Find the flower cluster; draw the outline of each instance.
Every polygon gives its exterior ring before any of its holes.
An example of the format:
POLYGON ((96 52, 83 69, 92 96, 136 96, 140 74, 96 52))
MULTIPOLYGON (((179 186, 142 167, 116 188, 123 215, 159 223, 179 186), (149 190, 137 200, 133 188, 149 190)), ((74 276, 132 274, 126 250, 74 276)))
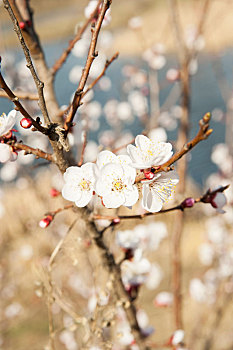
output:
POLYGON ((109 151, 103 151, 98 154, 96 164, 88 162, 80 167, 74 166, 67 169, 64 175, 65 184, 61 193, 65 199, 72 201, 79 207, 84 207, 89 203, 95 193, 101 198, 104 206, 108 208, 117 208, 123 205, 129 207, 133 206, 139 198, 139 193, 138 189, 140 185, 136 179, 137 169, 146 176, 141 181, 143 198, 142 199, 142 207, 146 210, 152 212, 157 212, 161 210, 163 203, 169 199, 178 181, 178 176, 176 172, 172 171, 168 173, 162 172, 155 175, 150 167, 154 166, 158 166, 166 162, 172 155, 172 145, 169 143, 152 141, 144 135, 138 135, 135 140, 136 146, 128 145, 127 149, 128 155, 116 155, 109 151))

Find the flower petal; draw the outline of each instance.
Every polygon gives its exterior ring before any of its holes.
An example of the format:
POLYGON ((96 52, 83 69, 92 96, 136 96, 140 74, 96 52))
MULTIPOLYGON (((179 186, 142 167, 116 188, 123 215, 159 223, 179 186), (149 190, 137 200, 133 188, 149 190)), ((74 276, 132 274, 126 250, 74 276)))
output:
POLYGON ((139 197, 139 195, 138 190, 136 186, 133 186, 133 190, 131 191, 127 191, 129 190, 124 191, 125 199, 124 206, 130 206, 134 205, 137 201, 139 197))
POLYGON ((116 160, 116 155, 113 153, 107 150, 103 151, 98 154, 96 164, 99 169, 102 169, 106 164, 111 163, 116 160))
POLYGON ((81 196, 81 198, 75 201, 76 206, 81 207, 85 207, 90 201, 92 199, 93 193, 92 191, 82 191, 81 196))
POLYGON ((123 193, 121 193, 113 191, 114 192, 111 192, 107 195, 103 197, 103 202, 106 208, 117 208, 121 206, 125 201, 125 197, 123 193))
POLYGON ((10 147, 6 144, 1 144, 0 142, 0 162, 3 163, 7 162, 10 159, 11 155, 10 147))
POLYGON ((68 168, 67 167, 66 171, 63 176, 65 182, 71 182, 75 181, 76 182, 82 175, 81 167, 73 166, 72 166, 68 168))
POLYGON ((142 205, 144 209, 150 212, 157 212, 161 210, 163 203, 163 202, 156 192, 155 192, 150 189, 149 190, 149 185, 145 185, 147 184, 143 185, 143 198, 142 205))
POLYGON ((62 195, 64 199, 71 201, 76 201, 80 199, 81 197, 81 191, 79 187, 75 184, 68 183, 70 184, 65 184, 62 190, 62 195))

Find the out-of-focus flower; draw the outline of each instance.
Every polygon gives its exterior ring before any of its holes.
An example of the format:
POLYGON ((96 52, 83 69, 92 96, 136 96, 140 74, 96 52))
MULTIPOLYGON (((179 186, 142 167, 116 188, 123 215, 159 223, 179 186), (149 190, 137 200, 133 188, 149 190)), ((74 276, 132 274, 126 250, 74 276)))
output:
POLYGON ((136 173, 135 169, 130 166, 131 161, 128 156, 117 156, 111 152, 107 151, 103 151, 98 155, 96 163, 98 169, 96 173, 97 177, 95 188, 97 194, 102 197, 103 204, 108 208, 116 208, 122 205, 131 206, 135 204, 139 196, 137 188, 134 184, 136 173))
POLYGON ((150 262, 145 258, 142 257, 141 250, 137 249, 139 250, 135 251, 134 257, 130 260, 126 260, 121 264, 122 280, 124 284, 126 289, 130 289, 131 286, 138 286, 145 282, 148 274, 150 272, 151 266, 150 262))
POLYGON ((180 329, 178 330, 176 330, 173 334, 171 338, 171 344, 175 346, 179 344, 183 341, 185 332, 183 331, 185 330, 180 329))
POLYGON ((180 77, 180 73, 179 70, 175 69, 176 68, 172 68, 168 70, 166 74, 166 77, 168 81, 173 82, 177 81, 180 77))
POLYGON ((123 231, 118 231, 116 235, 116 241, 119 246, 126 249, 135 249, 139 246, 140 240, 138 236, 138 235, 135 234, 135 231, 131 230, 127 230, 123 231))
POLYGON ((23 309, 21 305, 21 304, 17 303, 19 302, 15 302, 7 306, 4 312, 6 317, 9 318, 13 318, 17 316, 22 310, 23 309))
POLYGON ((11 110, 7 116, 4 112, 0 117, 0 136, 2 136, 8 133, 13 127, 16 121, 16 112, 15 110, 11 110))
MULTIPOLYGON (((84 13, 86 18, 89 18, 95 10, 97 6, 98 2, 98 0, 90 0, 88 5, 85 8, 84 13)), ((103 22, 103 26, 105 26, 111 22, 111 13, 110 9, 108 9, 105 14, 105 16, 103 22)), ((99 7, 98 12, 101 10, 101 7, 99 7)))
POLYGON ((138 29, 142 27, 143 21, 141 17, 139 16, 134 17, 130 18, 128 22, 128 26, 132 29, 138 29))
POLYGON ((132 145, 127 145, 127 151, 130 156, 132 160, 132 166, 138 169, 146 169, 151 167, 160 165, 164 163, 171 158, 172 154, 173 154, 172 150, 172 146, 170 143, 160 142, 155 142, 143 135, 138 135, 135 140, 136 147, 132 145))
POLYGON ((12 181, 16 178, 18 171, 18 166, 17 162, 9 162, 5 164, 4 164, 0 171, 0 178, 4 181, 8 182, 12 181))
POLYGON ((159 285, 163 277, 163 272, 161 268, 158 264, 153 263, 152 265, 151 263, 151 268, 147 276, 145 283, 146 287, 151 290, 156 289, 159 285))
POLYGON ((162 292, 158 293, 154 300, 154 304, 159 307, 167 307, 172 305, 173 301, 173 294, 169 292, 163 291, 165 292, 162 292))
POLYGON ((13 161, 16 160, 15 153, 13 153, 11 148, 8 144, 0 143, 0 161, 1 163, 5 163, 9 161, 13 161))
POLYGON ((206 287, 200 279, 196 278, 195 278, 190 281, 190 282, 189 290, 191 297, 195 300, 199 302, 206 302, 208 297, 206 287))
POLYGON ((79 207, 84 207, 89 203, 92 198, 94 189, 95 179, 94 172, 95 164, 91 163, 87 163, 79 167, 72 166, 67 169, 64 175, 65 184, 62 190, 62 196, 66 199, 74 202, 79 207))
POLYGON ((149 137, 152 141, 157 142, 166 142, 167 140, 167 134, 164 128, 160 127, 152 129, 151 129, 148 134, 149 137))
POLYGON ((179 181, 178 174, 174 171, 167 173, 161 172, 159 176, 153 180, 143 180, 143 188, 142 192, 143 194, 142 205, 144 209, 150 212, 156 212, 160 211, 163 205, 171 196, 175 189, 176 185, 179 181))
POLYGON ((199 246, 199 253, 198 251, 200 262, 201 260, 202 264, 208 266, 212 264, 214 256, 214 250, 212 245, 208 243, 204 243, 199 246))

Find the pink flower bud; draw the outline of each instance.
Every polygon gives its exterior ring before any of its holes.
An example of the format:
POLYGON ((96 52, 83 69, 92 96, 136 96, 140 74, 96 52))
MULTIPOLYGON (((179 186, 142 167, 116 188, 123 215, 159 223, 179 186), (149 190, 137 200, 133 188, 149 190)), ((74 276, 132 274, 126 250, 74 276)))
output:
POLYGON ((181 204, 182 208, 189 208, 194 206, 195 202, 194 198, 190 197, 188 198, 186 198, 181 204))
POLYGON ((32 126, 32 122, 31 119, 27 118, 22 118, 20 122, 21 127, 24 127, 22 128, 27 129, 31 127, 32 126))
POLYGON ((150 172, 144 172, 144 175, 146 179, 151 180, 154 178, 154 173, 153 173, 149 171, 150 172))
POLYGON ((26 23, 22 21, 18 23, 20 24, 19 25, 20 29, 24 30, 26 27, 26 23))
POLYGON ((51 187, 50 192, 51 197, 56 197, 60 195, 61 193, 61 192, 54 188, 52 188, 51 187))
POLYGON ((180 77, 180 73, 177 69, 171 68, 173 69, 169 69, 166 74, 166 77, 168 81, 173 82, 177 81, 180 77))
POLYGON ((45 228, 48 227, 53 220, 53 216, 51 215, 49 215, 47 216, 41 220, 40 219, 39 225, 41 228, 45 228))
POLYGON ((121 218, 116 218, 112 220, 112 222, 114 225, 119 224, 121 220, 119 219, 121 218))

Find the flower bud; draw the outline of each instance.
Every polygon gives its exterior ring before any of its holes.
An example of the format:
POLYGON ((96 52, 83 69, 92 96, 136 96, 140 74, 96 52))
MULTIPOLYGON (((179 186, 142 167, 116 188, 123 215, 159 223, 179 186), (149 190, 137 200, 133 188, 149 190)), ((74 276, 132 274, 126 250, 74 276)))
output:
POLYGON ((115 225, 120 223, 120 218, 115 218, 112 220, 112 224, 115 225))
POLYGON ((154 172, 153 174, 150 170, 149 172, 144 172, 144 175, 146 179, 151 180, 154 178, 154 172))
POLYGON ((188 198, 187 198, 181 203, 181 207, 184 209, 185 208, 190 208, 194 206, 195 202, 194 198, 190 197, 188 198))
POLYGON ((56 197, 60 195, 61 193, 61 192, 54 188, 52 188, 51 187, 50 192, 51 197, 56 197))
POLYGON ((40 219, 39 225, 41 228, 45 228, 48 227, 53 220, 53 216, 51 215, 47 215, 46 217, 41 220, 40 219))
POLYGON ((31 119, 27 118, 22 118, 20 122, 21 127, 24 127, 22 128, 27 129, 31 127, 32 126, 32 122, 31 119))
POLYGON ((20 24, 19 25, 20 29, 24 30, 26 27, 26 23, 22 21, 18 23, 20 24))

